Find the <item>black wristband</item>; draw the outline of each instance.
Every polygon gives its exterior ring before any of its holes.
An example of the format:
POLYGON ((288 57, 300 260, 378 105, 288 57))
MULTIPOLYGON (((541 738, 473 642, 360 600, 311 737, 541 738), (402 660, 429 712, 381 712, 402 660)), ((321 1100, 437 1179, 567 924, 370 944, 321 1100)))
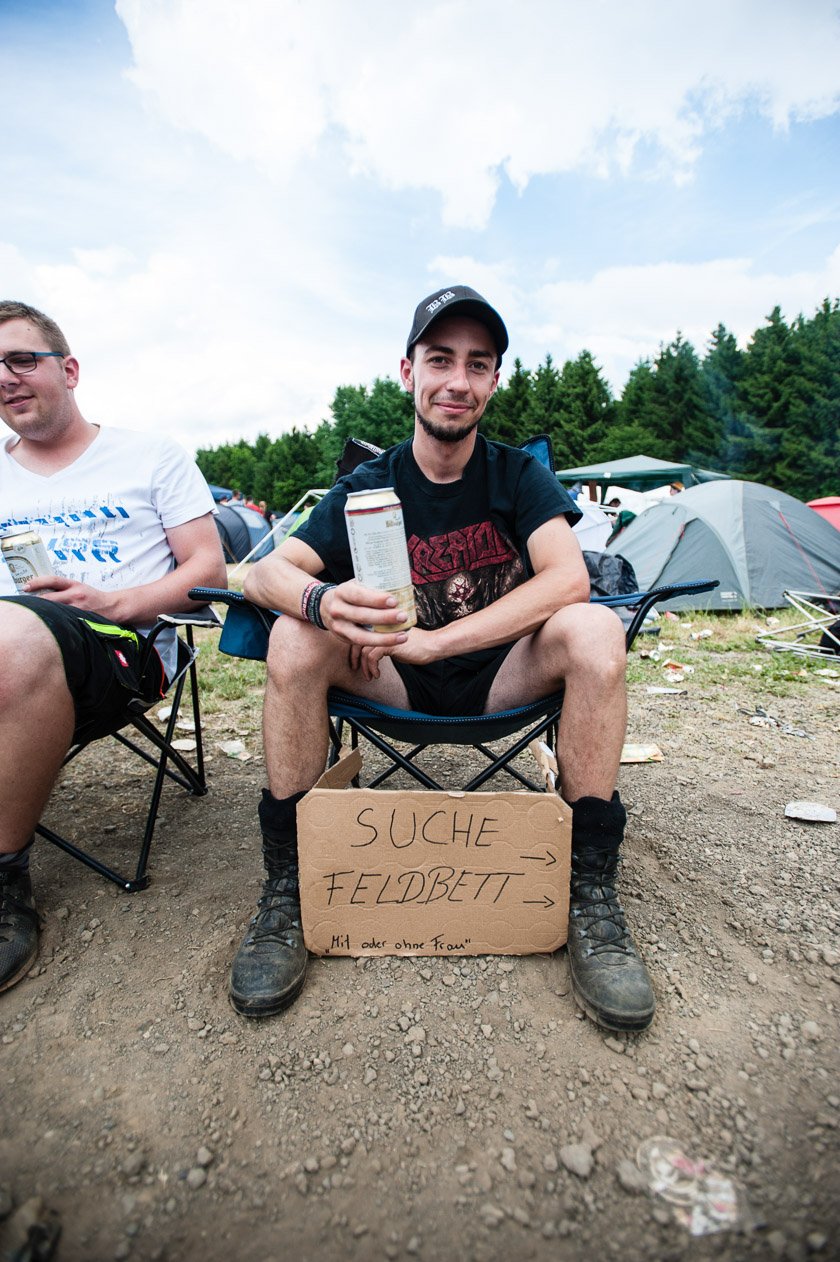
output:
POLYGON ((325 593, 337 585, 333 583, 322 583, 313 589, 308 599, 306 609, 306 618, 314 625, 320 629, 326 629, 320 611, 321 602, 325 593))

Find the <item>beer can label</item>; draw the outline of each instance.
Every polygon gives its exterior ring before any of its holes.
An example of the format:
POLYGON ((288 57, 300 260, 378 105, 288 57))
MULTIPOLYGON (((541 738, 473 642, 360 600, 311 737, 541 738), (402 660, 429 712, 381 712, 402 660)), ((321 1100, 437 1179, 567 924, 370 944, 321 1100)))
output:
POLYGON ((45 547, 39 535, 28 527, 18 527, 6 533, 0 540, 0 549, 18 592, 31 578, 49 575, 54 573, 45 547))
POLYGON ((417 620, 401 504, 392 487, 373 490, 348 493, 345 509, 345 518, 356 580, 366 586, 392 594, 405 617, 402 623, 373 624, 371 630, 386 632, 403 630, 415 625, 417 620))

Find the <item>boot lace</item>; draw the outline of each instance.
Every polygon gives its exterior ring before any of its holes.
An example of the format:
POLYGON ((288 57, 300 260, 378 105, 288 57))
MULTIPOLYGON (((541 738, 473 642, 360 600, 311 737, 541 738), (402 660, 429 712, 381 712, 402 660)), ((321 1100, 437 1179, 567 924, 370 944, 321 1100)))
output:
POLYGON ((262 943, 278 943, 289 946, 294 945, 294 934, 300 932, 301 924, 297 874, 290 872, 278 877, 270 877, 264 882, 262 893, 258 901, 256 913, 251 922, 249 938, 254 945, 262 943))
POLYGON ((614 859, 587 861, 583 872, 573 860, 573 872, 570 915, 576 922, 576 933, 586 944, 588 954, 598 955, 610 953, 636 955, 614 884, 616 867, 614 859))

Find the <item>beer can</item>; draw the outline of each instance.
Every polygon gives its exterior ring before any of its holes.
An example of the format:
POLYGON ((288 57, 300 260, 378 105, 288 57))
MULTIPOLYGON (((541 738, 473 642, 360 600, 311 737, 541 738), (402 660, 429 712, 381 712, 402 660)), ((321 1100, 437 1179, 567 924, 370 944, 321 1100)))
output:
POLYGON ((53 571, 46 549, 39 534, 30 527, 24 525, 9 529, 0 538, 0 552, 8 567, 16 588, 20 591, 29 580, 35 577, 51 575, 53 571))
POLYGON ((362 585, 392 594, 405 617, 402 623, 372 624, 371 630, 383 632, 401 631, 416 625, 416 613, 401 503, 391 487, 348 493, 345 514, 355 577, 362 585))

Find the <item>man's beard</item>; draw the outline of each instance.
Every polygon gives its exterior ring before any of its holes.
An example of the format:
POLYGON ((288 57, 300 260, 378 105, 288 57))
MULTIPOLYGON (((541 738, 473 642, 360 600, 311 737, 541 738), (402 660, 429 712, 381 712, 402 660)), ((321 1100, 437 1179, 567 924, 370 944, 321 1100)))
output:
POLYGON ((429 436, 444 443, 457 443, 468 437, 478 426, 480 418, 475 418, 459 428, 447 425, 440 425, 423 416, 418 409, 415 409, 417 418, 423 431, 429 436))

